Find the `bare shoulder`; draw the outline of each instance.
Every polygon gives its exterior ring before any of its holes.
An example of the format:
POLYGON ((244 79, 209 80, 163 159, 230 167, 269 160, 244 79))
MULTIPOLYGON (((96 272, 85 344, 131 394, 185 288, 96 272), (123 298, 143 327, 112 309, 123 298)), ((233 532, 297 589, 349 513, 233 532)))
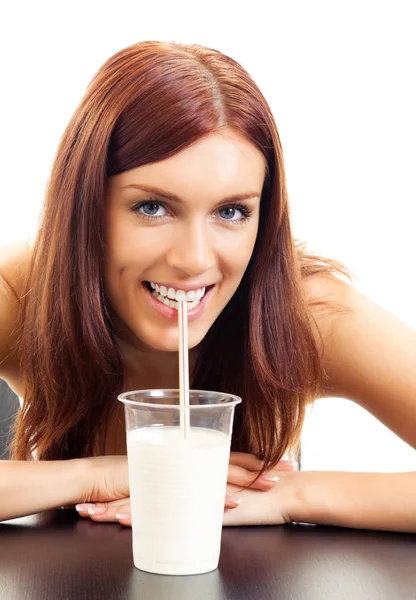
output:
POLYGON ((0 276, 18 293, 20 292, 27 270, 32 250, 32 247, 29 241, 25 240, 26 241, 20 241, 4 246, 0 247, 0 276))
POLYGON ((328 378, 324 396, 347 398, 362 406, 409 444, 416 448, 416 338, 416 332, 396 316, 360 292, 353 286, 334 276, 311 276, 303 285, 322 350, 323 362, 328 378))
POLYGON ((0 376, 7 381, 15 377, 18 361, 15 345, 21 298, 23 286, 29 263, 31 248, 29 242, 17 242, 0 248, 0 376))
POLYGON ((324 349, 326 354, 331 340, 337 327, 339 327, 341 322, 347 321, 353 317, 354 313, 358 308, 358 292, 351 284, 347 283, 338 277, 332 274, 316 274, 303 279, 302 283, 304 295, 312 322, 316 341, 325 345, 324 349))

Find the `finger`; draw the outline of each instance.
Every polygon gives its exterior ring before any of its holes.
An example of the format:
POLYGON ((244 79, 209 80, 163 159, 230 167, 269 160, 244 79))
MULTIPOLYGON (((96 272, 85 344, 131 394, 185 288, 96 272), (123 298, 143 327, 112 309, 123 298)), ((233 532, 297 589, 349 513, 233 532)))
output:
POLYGON ((242 500, 242 498, 236 495, 234 495, 226 494, 224 505, 224 509, 232 509, 237 508, 240 504, 242 500))
POLYGON ((254 473, 243 468, 233 465, 229 465, 227 482, 240 487, 245 487, 249 486, 254 489, 263 490, 268 490, 272 488, 278 480, 278 476, 274 473, 264 473, 261 477, 256 480, 258 473, 254 473))
POLYGON ((118 521, 121 525, 130 527, 132 526, 131 519, 131 515, 126 513, 126 514, 121 513, 116 515, 118 521))
POLYGON ((297 461, 287 460, 281 460, 274 466, 269 469, 269 472, 272 472, 281 470, 286 471, 290 471, 294 470, 295 466, 297 465, 297 461))
POLYGON ((130 504, 124 504, 117 506, 111 506, 107 507, 105 513, 100 513, 91 515, 91 519, 98 522, 116 522, 120 520, 120 515, 124 515, 125 517, 130 519, 130 504))
POLYGON ((125 501, 127 499, 122 499, 117 501, 89 504, 85 504, 77 505, 77 511, 81 517, 88 517, 92 520, 98 522, 115 522, 118 520, 116 515, 119 513, 126 514, 130 514, 130 503, 125 501))
POLYGON ((84 518, 86 517, 90 518, 93 514, 97 514, 99 513, 104 514, 109 503, 82 503, 76 505, 75 508, 80 516, 84 518))
MULTIPOLYGON (((234 465, 245 469, 249 471, 255 471, 259 472, 263 467, 264 463, 265 462, 255 457, 253 454, 244 453, 240 452, 230 452, 230 465, 234 465)), ((269 471, 276 470, 292 470, 299 464, 295 461, 286 459, 283 459, 273 466, 268 469, 269 471)))
POLYGON ((244 468, 250 471, 260 471, 265 463, 256 457, 255 455, 241 452, 230 452, 230 464, 240 467, 244 468))
POLYGON ((75 508, 80 516, 84 518, 90 516, 88 510, 94 506, 94 504, 92 503, 83 503, 75 505, 75 508))

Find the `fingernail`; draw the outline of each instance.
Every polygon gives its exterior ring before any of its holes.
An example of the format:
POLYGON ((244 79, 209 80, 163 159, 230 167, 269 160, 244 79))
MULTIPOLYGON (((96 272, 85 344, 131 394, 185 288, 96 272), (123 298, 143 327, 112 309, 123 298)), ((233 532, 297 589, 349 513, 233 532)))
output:
POLYGON ((242 498, 237 496, 231 495, 227 495, 227 499, 236 504, 240 504, 242 502, 242 498))
POLYGON ((99 514, 104 514, 107 510, 107 508, 105 507, 97 507, 93 506, 89 508, 88 507, 88 512, 90 515, 99 514))
POLYGON ((265 481, 272 482, 276 483, 280 479, 278 476, 271 474, 264 474, 259 478, 265 481))
POLYGON ((94 507, 94 504, 90 503, 83 503, 75 505, 75 509, 79 512, 87 511, 92 507, 94 507))
POLYGON ((117 519, 122 520, 131 518, 131 514, 127 513, 117 513, 116 516, 117 519))

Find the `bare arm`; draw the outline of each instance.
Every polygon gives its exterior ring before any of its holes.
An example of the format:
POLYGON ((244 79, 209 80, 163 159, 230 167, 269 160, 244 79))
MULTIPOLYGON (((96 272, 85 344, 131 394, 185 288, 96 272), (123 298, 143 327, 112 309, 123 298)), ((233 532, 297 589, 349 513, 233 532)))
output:
POLYGON ((0 521, 18 517, 60 507, 66 505, 74 505, 78 503, 111 501, 129 496, 129 489, 126 456, 108 456, 56 461, 0 461, 0 521))
MULTIPOLYGON (((354 401, 370 412, 412 447, 416 448, 416 333, 396 317, 361 294, 351 286, 333 278, 311 278, 308 290, 311 296, 333 301, 346 307, 347 311, 337 314, 316 310, 314 315, 324 342, 324 363, 328 376, 326 396, 347 398, 354 401)), ((302 471, 290 473, 279 473, 280 480, 273 489, 259 496, 252 489, 241 492, 242 502, 238 507, 225 513, 224 525, 243 525, 274 524, 291 521, 356 528, 385 530, 416 533, 416 472, 388 473, 370 473, 302 471)))
MULTIPOLYGON (((58 461, 0 461, 0 521, 59 507, 83 502, 112 501, 129 495, 127 471, 127 460, 125 456, 110 456, 58 461)), ((19 243, 0 249, 0 376, 7 381, 17 394, 21 385, 19 367, 19 360, 16 354, 16 339, 22 289, 22 284, 29 259, 29 247, 27 243, 19 243)))
MULTIPOLYGON (((358 528, 416 533, 416 472, 390 473, 315 472, 294 472, 292 482, 287 482, 295 491, 295 497, 290 508, 289 521, 358 528)), ((278 487, 274 492, 278 494, 278 487)))
MULTIPOLYGON (((392 314, 360 293, 350 285, 329 279, 323 279, 315 290, 316 295, 334 300, 346 306, 350 310, 343 315, 327 318, 318 316, 318 322, 324 341, 324 362, 329 379, 325 396, 350 399, 367 410, 412 447, 416 449, 416 332, 392 314)), ((416 532, 416 472, 388 473, 303 472, 292 474, 295 493, 294 509, 290 513, 296 521, 351 527, 416 532)))
POLYGON ((62 506, 68 504, 75 504, 82 495, 85 484, 85 470, 83 462, 78 460, 71 460, 67 461, 0 461, 0 521, 18 517, 62 506))
POLYGON ((240 496, 242 503, 236 508, 225 510, 223 524, 227 526, 258 525, 273 525, 293 522, 364 529, 416 533, 416 472, 390 473, 369 473, 310 471, 296 471, 292 472, 276 471, 280 479, 273 489, 260 494, 255 490, 242 490, 235 486, 228 486, 228 493, 240 496))
POLYGON ((29 244, 22 242, 0 248, 0 377, 4 378, 14 389, 20 380, 19 358, 17 354, 18 346, 17 342, 20 305, 23 285, 29 260, 29 244))
POLYGON ((349 312, 329 317, 316 313, 318 325, 323 336, 324 344, 323 359, 328 379, 324 396, 334 398, 345 398, 355 402, 370 413, 408 444, 416 450, 416 332, 398 318, 359 292, 353 287, 340 281, 336 281, 326 278, 319 283, 316 295, 335 301, 346 306, 349 312))

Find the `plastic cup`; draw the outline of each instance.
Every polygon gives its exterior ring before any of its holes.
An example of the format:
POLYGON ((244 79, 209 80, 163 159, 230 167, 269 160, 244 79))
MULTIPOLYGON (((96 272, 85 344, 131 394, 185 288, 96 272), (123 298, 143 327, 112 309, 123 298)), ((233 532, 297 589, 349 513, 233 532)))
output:
POLYGON ((117 397, 125 406, 126 433, 130 491, 134 566, 150 573, 174 575, 189 575, 209 572, 217 568, 219 560, 224 506, 234 411, 235 406, 242 400, 237 396, 221 392, 190 390, 190 406, 180 406, 179 389, 153 389, 127 392, 117 397), (185 411, 189 411, 190 428, 186 440, 180 430, 180 418, 185 416, 185 411))

